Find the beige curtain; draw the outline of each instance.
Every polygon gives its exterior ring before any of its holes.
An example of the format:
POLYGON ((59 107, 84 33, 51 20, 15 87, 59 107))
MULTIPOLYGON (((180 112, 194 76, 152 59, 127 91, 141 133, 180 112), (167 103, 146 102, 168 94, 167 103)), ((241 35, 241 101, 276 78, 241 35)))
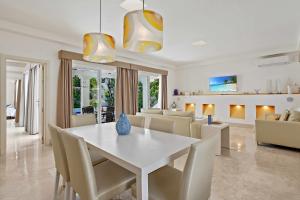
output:
POLYGON ((72 60, 66 59, 61 59, 59 74, 58 86, 57 99, 57 125, 62 128, 69 128, 70 126, 70 120, 72 111, 72 60))
POLYGON ((161 86, 162 88, 161 103, 162 109, 168 109, 168 97, 167 82, 167 75, 162 75, 162 82, 161 86))
POLYGON ((125 68, 117 67, 116 91, 116 117, 117 119, 122 112, 123 112, 127 114, 131 114, 135 115, 137 111, 138 105, 137 106, 138 90, 138 71, 136 70, 125 68))
POLYGON ((14 104, 16 111, 15 122, 18 123, 19 123, 20 118, 20 114, 21 98, 21 91, 22 87, 21 86, 22 82, 21 80, 17 80, 15 83, 15 91, 14 102, 15 106, 14 104))

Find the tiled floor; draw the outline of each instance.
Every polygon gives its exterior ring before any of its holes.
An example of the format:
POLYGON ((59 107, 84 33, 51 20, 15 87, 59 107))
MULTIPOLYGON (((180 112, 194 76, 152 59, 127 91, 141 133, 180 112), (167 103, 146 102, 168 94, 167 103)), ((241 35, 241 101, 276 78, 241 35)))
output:
MULTIPOLYGON (((231 150, 223 150, 223 155, 216 157, 211 200, 300 200, 300 151, 270 146, 256 146, 254 130, 250 128, 231 127, 231 150)), ((52 199, 55 170, 51 147, 42 145, 38 136, 33 136, 25 135, 22 128, 9 128, 8 135, 8 156, 0 158, 0 200, 43 200, 52 199)), ((176 167, 182 169, 184 165, 185 157, 175 162, 176 167)))

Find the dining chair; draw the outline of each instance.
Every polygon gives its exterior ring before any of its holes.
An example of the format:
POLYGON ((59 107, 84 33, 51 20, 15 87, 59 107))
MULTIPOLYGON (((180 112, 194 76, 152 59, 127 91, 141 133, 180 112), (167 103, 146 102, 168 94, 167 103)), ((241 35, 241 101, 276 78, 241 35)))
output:
POLYGON ((83 138, 70 134, 66 131, 62 129, 62 137, 66 152, 68 165, 70 174, 70 184, 75 192, 79 195, 80 199, 85 200, 107 200, 112 198, 124 191, 130 188, 135 181, 135 175, 132 173, 108 160, 100 164, 93 167, 92 163, 89 157, 87 146, 83 138))
MULTIPOLYGON (((210 196, 211 192, 211 187, 213 170, 215 154, 215 151, 219 135, 215 134, 199 142, 192 145, 191 146, 187 161, 183 172, 175 168, 168 166, 162 168, 154 172, 149 175, 149 200, 208 200, 210 196)), ((133 196, 136 196, 136 186, 135 184, 132 186, 133 196)))
POLYGON ((127 116, 127 117, 130 122, 132 126, 143 128, 145 127, 145 118, 144 116, 128 115, 127 116))
POLYGON ((95 114, 82 114, 80 115, 72 115, 71 118, 71 127, 75 127, 91 125, 96 124, 96 118, 95 114))
POLYGON ((69 200, 70 188, 70 183, 69 185, 70 179, 68 167, 66 155, 62 140, 59 132, 60 128, 49 124, 49 127, 51 136, 51 140, 53 148, 54 157, 56 170, 56 176, 54 190, 54 195, 53 199, 55 200, 57 199, 60 176, 62 176, 65 183, 65 200, 69 200))
POLYGON ((174 121, 167 119, 158 118, 154 117, 151 117, 149 125, 149 129, 165 132, 169 133, 173 133, 174 131, 174 121))
MULTIPOLYGON (((96 118, 95 114, 85 114, 81 115, 72 115, 71 118, 71 127, 78 127, 83 126, 92 125, 96 124, 96 118)), ((99 152, 97 149, 90 145, 88 145, 88 147, 91 159, 93 163, 93 165, 96 165, 106 160, 99 152)))

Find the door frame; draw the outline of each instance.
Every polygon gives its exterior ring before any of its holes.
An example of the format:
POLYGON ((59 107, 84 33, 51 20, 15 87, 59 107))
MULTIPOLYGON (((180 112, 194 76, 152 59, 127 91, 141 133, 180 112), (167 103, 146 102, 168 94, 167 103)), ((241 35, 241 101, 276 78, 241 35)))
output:
POLYGON ((7 141, 7 135, 6 114, 6 82, 7 78, 6 71, 6 60, 10 60, 8 59, 22 61, 32 63, 38 63, 42 65, 43 73, 43 102, 41 103, 42 109, 42 116, 41 114, 42 120, 42 144, 44 144, 47 139, 46 129, 47 119, 47 107, 44 105, 47 105, 47 72, 49 64, 49 61, 45 60, 36 59, 32 58, 28 58, 11 55, 1 54, 0 52, 0 108, 0 156, 5 155, 6 155, 7 141))

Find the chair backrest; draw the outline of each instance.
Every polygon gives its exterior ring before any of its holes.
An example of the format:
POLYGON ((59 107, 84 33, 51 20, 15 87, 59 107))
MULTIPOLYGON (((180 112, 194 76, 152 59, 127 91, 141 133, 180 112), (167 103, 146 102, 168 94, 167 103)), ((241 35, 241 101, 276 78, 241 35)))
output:
POLYGON ((70 177, 69 172, 67 160, 65 149, 63 143, 60 132, 59 132, 61 129, 59 127, 49 124, 49 126, 51 137, 51 141, 52 143, 54 156, 55 164, 57 170, 62 176, 65 180, 65 181, 69 182, 70 181, 70 177))
POLYGON ((87 114, 94 113, 94 107, 92 106, 87 106, 82 108, 82 112, 83 114, 87 114))
POLYGON ((151 117, 149 127, 149 129, 165 132, 169 133, 173 133, 174 131, 174 121, 168 119, 164 119, 160 118, 151 117))
POLYGON ((83 138, 78 137, 71 134, 64 130, 62 130, 62 139, 65 147, 70 175, 70 184, 73 189, 80 195, 80 199, 89 200, 95 200, 97 193, 97 187, 96 183, 94 170, 92 164, 89 154, 87 146, 83 138))
POLYGON ((182 200, 208 200, 210 196, 211 190, 211 186, 213 170, 215 154, 218 136, 219 135, 215 134, 208 137, 195 144, 192 145, 190 150, 183 174, 181 186, 180 196, 182 200))
POLYGON ((90 125, 96 124, 96 118, 95 114, 84 114, 82 115, 72 115, 71 118, 71 127, 76 127, 90 125))
POLYGON ((144 128, 145 126, 145 117, 141 116, 131 115, 127 115, 127 117, 133 127, 134 126, 144 128))

